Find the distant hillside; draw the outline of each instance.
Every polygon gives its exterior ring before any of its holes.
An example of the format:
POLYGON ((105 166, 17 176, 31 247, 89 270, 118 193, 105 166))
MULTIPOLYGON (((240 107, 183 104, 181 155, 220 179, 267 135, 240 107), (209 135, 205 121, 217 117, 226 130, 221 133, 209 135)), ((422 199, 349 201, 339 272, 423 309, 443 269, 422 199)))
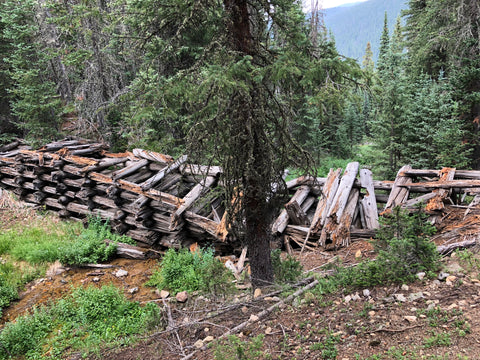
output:
POLYGON ((324 10, 326 27, 333 33, 336 43, 338 51, 343 55, 354 58, 361 64, 364 55, 367 42, 371 42, 375 61, 378 57, 380 37, 383 29, 384 13, 387 11, 389 25, 389 30, 392 31, 395 22, 402 9, 407 9, 408 0, 367 0, 369 1, 354 4, 347 6, 341 6, 324 10))

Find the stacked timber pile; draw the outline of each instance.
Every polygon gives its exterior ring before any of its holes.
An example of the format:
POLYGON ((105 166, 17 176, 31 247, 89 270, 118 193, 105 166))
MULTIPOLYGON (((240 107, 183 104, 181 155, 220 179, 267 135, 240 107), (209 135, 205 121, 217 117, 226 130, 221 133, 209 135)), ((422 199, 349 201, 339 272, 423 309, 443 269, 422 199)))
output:
POLYGON ((0 186, 17 194, 22 200, 43 206, 56 212, 63 218, 83 219, 91 214, 110 220, 113 229, 119 233, 128 235, 144 246, 178 247, 187 246, 194 242, 224 246, 225 237, 217 235, 223 213, 221 192, 214 191, 221 171, 218 167, 205 167, 186 163, 186 155, 175 160, 170 156, 139 149, 124 153, 109 153, 105 144, 73 139, 50 143, 35 151, 17 141, 0 149, 0 186))
MULTIPOLYGON (((104 144, 75 139, 70 139, 52 143, 35 150, 16 142, 0 148, 0 187, 14 192, 23 200, 55 211, 63 218, 84 219, 92 213, 110 221, 113 229, 136 240, 140 246, 166 248, 187 246, 197 242, 200 246, 213 246, 220 252, 240 251, 242 244, 229 236, 225 223, 224 201, 220 178, 223 171, 219 167, 188 164, 186 155, 175 159, 170 156, 140 149, 122 153, 110 153, 104 144)), ((302 177, 286 182, 291 197, 272 225, 272 233, 289 249, 293 246, 305 248, 319 247, 325 249, 347 246, 357 238, 373 237, 379 225, 379 217, 397 206, 411 209, 423 202, 433 221, 440 225, 448 207, 455 206, 467 212, 475 212, 480 202, 480 171, 469 171, 446 168, 439 170, 417 170, 405 165, 399 172, 395 181, 375 181, 369 169, 361 169, 358 163, 352 162, 344 169, 332 169, 326 178, 302 177)))
MULTIPOLYGON (((331 170, 327 178, 301 177, 288 182, 287 187, 291 192, 291 198, 272 226, 272 231, 278 235, 283 235, 287 249, 294 245, 304 248, 321 247, 326 249, 347 246, 353 239, 373 237, 379 225, 379 216, 390 213, 396 205, 409 210, 415 209, 420 203, 424 205, 432 223, 442 229, 442 220, 455 209, 464 209, 464 218, 472 211, 480 210, 480 171, 466 170, 457 170, 453 168, 444 168, 440 170, 419 170, 407 165, 400 169, 394 182, 390 181, 377 181, 372 179, 372 173, 367 169, 359 169, 359 163, 349 163, 342 175, 342 169, 331 170)), ((475 220, 469 219, 468 231, 472 233, 472 220, 477 233, 480 229, 480 215, 475 220)), ((457 225, 453 232, 459 234, 467 232, 467 226, 457 225)))

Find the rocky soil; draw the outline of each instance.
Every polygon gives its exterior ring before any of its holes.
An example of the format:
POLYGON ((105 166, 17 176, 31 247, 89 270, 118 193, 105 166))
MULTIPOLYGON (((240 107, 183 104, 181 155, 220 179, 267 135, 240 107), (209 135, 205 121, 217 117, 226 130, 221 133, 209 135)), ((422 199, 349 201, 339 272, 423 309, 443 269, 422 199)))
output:
MULTIPOLYGON (((153 301, 168 311, 167 330, 154 332, 143 337, 138 344, 123 348, 105 349, 99 359, 211 359, 215 357, 227 359, 412 359, 480 359, 480 283, 479 279, 480 261, 479 249, 471 248, 469 258, 455 254, 442 259, 443 269, 432 278, 424 277, 411 284, 360 289, 352 293, 343 291, 332 295, 321 296, 313 289, 305 292, 290 303, 283 304, 263 318, 262 312, 286 297, 281 289, 272 288, 254 296, 252 289, 245 289, 235 296, 224 299, 189 294, 185 302, 179 302, 173 296, 162 300, 161 293, 144 285, 157 260, 141 261, 118 259, 111 262, 112 267, 103 269, 87 268, 63 268, 57 263, 51 267, 46 277, 28 285, 18 301, 5 310, 1 323, 13 320, 34 306, 59 298, 70 291, 73 286, 89 285, 100 286, 112 283, 123 290, 129 299, 143 303, 153 301), (235 333, 235 340, 217 340, 224 334, 247 321, 248 325, 235 333), (245 357, 238 355, 242 350, 245 357)), ((344 266, 350 266, 363 259, 374 256, 369 242, 359 241, 348 247, 335 252, 298 252, 294 255, 301 261, 306 271, 322 272, 322 266, 333 259, 341 259, 344 266)), ((13 222, 6 211, 0 211, 3 228, 13 222)))

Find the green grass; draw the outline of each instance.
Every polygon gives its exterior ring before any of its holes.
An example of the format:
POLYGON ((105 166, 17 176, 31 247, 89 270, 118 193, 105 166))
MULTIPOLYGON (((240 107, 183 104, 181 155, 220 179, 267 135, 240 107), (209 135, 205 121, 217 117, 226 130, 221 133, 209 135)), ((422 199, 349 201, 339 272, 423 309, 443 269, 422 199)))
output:
POLYGON ((0 358, 14 358, 24 355, 26 359, 38 359, 42 358, 58 359, 63 358, 68 354, 80 352, 84 355, 94 352, 99 352, 100 346, 116 345, 128 343, 135 335, 143 333, 155 327, 163 326, 162 315, 157 305, 150 303, 143 308, 137 303, 128 301, 115 286, 106 286, 99 289, 92 287, 74 289, 71 294, 60 300, 45 307, 35 308, 31 314, 18 318, 15 322, 7 323, 0 335, 0 358))

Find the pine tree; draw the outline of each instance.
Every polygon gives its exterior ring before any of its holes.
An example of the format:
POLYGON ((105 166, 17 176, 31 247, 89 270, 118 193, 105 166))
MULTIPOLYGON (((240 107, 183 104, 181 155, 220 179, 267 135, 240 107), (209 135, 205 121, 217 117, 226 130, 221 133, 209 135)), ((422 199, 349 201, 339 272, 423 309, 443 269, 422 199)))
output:
POLYGON ((380 71, 384 70, 386 59, 387 54, 390 46, 390 38, 388 26, 388 21, 387 12, 385 12, 384 18, 384 22, 383 31, 381 36, 380 43, 379 55, 377 63, 377 69, 380 71))
POLYGON ((369 42, 367 42, 366 51, 365 49, 365 54, 363 57, 362 65, 365 70, 369 71, 373 71, 374 67, 373 54, 371 47, 371 43, 369 42))

